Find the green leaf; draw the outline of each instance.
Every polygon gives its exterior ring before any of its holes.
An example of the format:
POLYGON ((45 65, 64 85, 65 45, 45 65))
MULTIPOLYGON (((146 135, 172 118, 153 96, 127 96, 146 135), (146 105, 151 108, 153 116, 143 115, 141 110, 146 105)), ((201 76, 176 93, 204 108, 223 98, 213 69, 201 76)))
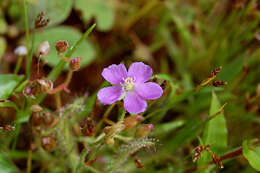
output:
POLYGON ((28 3, 28 14, 31 28, 33 26, 35 19, 40 12, 44 12, 45 14, 45 18, 49 18, 50 20, 50 21, 47 26, 51 26, 56 25, 64 21, 68 16, 69 15, 72 8, 72 1, 70 0, 36 0, 38 1, 34 1, 34 3, 28 3))
MULTIPOLYGON (((227 146, 227 132, 226 121, 223 112, 222 113, 218 115, 208 123, 204 131, 203 137, 203 141, 204 145, 206 145, 210 144, 211 148, 211 149, 214 153, 219 154, 223 153, 226 150, 227 146)), ((209 117, 217 113, 221 108, 221 106, 216 95, 214 91, 212 91, 212 96, 210 109, 210 113, 209 117)), ((204 152, 198 162, 198 165, 201 166, 205 165, 207 162, 211 161, 211 157, 209 153, 205 152, 204 152)), ((210 170, 204 170, 204 172, 208 172, 210 170)))
MULTIPOLYGON (((222 113, 218 115, 218 116, 209 122, 204 132, 203 137, 204 144, 209 144, 211 145, 211 149, 215 152, 221 153, 224 152, 227 147, 227 129, 226 122, 223 111, 222 113)), ((210 115, 208 116, 212 116, 213 115, 220 110, 221 106, 219 101, 215 93, 213 92, 212 91, 212 96, 210 110, 210 115)))
POLYGON ((248 161, 251 166, 258 171, 260 171, 260 147, 253 147, 249 141, 248 140, 244 140, 246 141, 243 141, 242 147, 243 151, 243 155, 248 161))
POLYGON ((25 76, 20 76, 9 74, 1 74, 0 77, 0 99, 4 99, 3 100, 8 98, 9 96, 13 91, 18 84, 24 77, 25 76))
POLYGON ((85 22, 88 22, 93 16, 96 20, 98 29, 103 31, 108 30, 111 28, 114 22, 114 19, 115 13, 112 7, 111 8, 106 0, 76 0, 75 3, 75 8, 82 11, 82 17, 85 22))
POLYGON ((0 173, 16 173, 20 172, 18 170, 12 162, 1 152, 0 153, 0 173))
MULTIPOLYGON (((39 32, 36 35, 35 42, 36 48, 42 42, 48 40, 51 47, 50 55, 42 57, 49 65, 54 66, 55 66, 60 62, 61 58, 58 57, 57 52, 55 48, 56 43, 60 40, 67 40, 70 46, 74 45, 81 37, 83 35, 78 31, 70 27, 62 26, 58 27, 57 27, 39 32)), ((94 58, 95 54, 95 50, 91 43, 89 41, 85 40, 78 46, 78 47, 72 55, 72 57, 82 57, 81 67, 83 67, 91 63, 94 58)), ((64 68, 68 69, 68 63, 64 68)))

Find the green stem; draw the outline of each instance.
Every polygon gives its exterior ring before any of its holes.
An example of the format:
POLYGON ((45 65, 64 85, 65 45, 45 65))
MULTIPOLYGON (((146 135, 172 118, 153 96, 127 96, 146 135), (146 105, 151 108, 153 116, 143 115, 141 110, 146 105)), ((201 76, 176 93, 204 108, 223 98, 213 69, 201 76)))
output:
POLYGON ((15 67, 14 74, 17 74, 19 71, 22 63, 23 57, 24 56, 20 56, 19 55, 18 60, 15 67))
POLYGON ((121 115, 119 117, 118 121, 123 121, 126 113, 125 109, 123 109, 121 115))
POLYGON ((27 170, 26 173, 31 173, 31 169, 32 159, 32 151, 33 150, 29 149, 28 154, 27 166, 27 170))

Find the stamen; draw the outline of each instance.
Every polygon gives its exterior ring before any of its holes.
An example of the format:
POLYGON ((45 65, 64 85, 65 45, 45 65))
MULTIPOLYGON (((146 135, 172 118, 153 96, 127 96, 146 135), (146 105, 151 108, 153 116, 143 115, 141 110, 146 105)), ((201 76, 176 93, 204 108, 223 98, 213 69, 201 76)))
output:
POLYGON ((134 83, 133 78, 129 77, 127 77, 124 81, 123 88, 124 86, 125 91, 132 91, 134 87, 134 83))

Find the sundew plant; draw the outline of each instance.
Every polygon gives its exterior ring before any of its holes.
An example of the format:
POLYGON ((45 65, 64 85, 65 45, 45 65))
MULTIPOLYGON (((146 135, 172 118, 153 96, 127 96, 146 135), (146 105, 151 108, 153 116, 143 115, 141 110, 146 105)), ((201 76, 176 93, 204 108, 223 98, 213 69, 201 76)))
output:
POLYGON ((195 172, 208 173, 212 172, 249 173, 260 172, 260 32, 260 2, 256 0, 105 0, 0 0, 0 173, 191 173, 195 172))

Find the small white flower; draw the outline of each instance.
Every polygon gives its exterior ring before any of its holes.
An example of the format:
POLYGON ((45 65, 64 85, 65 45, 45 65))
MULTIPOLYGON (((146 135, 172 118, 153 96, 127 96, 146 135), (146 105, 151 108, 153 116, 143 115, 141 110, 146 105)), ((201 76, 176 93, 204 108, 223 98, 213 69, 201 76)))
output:
POLYGON ((19 56, 23 56, 27 55, 27 48, 24 46, 18 46, 14 51, 15 54, 19 56))
POLYGON ((48 41, 45 41, 43 42, 39 45, 37 49, 37 53, 41 56, 47 56, 49 54, 50 50, 50 46, 48 41))

